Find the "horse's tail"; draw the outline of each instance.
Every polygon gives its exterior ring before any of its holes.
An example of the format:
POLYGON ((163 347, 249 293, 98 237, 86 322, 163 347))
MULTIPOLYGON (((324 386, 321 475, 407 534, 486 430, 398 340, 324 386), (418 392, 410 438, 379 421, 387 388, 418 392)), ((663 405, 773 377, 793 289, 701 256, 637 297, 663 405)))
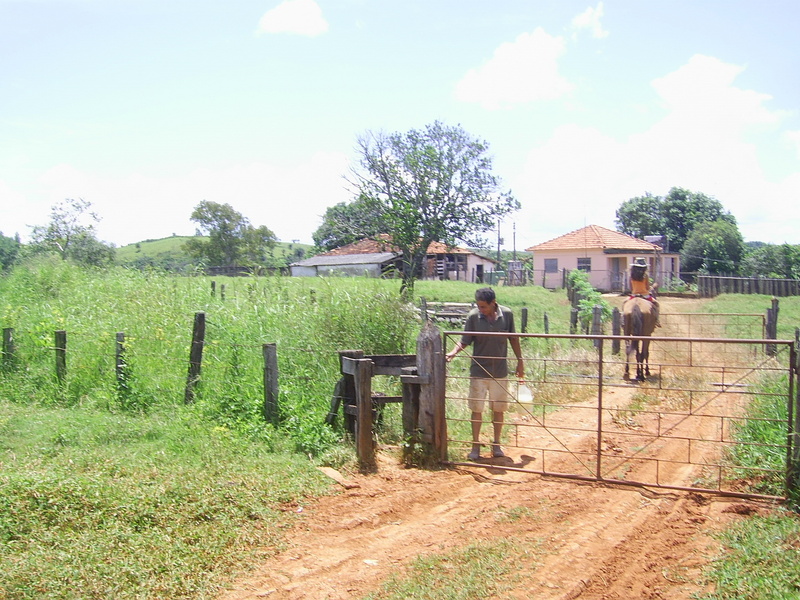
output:
POLYGON ((633 306, 632 313, 632 326, 634 336, 641 336, 643 332, 643 315, 640 307, 638 302, 633 306))

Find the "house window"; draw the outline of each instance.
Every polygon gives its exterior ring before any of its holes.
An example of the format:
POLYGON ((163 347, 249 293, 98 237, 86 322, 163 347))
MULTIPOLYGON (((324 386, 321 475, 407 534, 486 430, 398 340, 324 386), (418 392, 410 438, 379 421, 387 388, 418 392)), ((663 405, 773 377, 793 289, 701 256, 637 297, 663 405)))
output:
POLYGON ((545 273, 558 273, 558 259, 554 258, 547 259, 547 257, 544 261, 544 269, 545 273))
POLYGON ((577 258, 577 269, 587 272, 591 272, 591 258, 577 258))

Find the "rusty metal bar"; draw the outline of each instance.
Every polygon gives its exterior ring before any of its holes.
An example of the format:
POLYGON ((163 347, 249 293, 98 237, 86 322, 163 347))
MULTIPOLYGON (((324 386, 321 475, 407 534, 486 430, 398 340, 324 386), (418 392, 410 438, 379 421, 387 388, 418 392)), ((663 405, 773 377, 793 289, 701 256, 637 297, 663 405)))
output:
MULTIPOLYGON (((658 383, 653 387, 644 389, 688 392, 689 411, 635 410, 636 414, 656 414, 656 434, 645 431, 641 433, 617 432, 620 436, 641 436, 647 442, 630 455, 619 456, 621 462, 609 468, 609 475, 627 464, 644 464, 650 461, 655 463, 655 483, 603 476, 603 433, 604 387, 624 387, 605 382, 604 341, 610 340, 649 339, 653 341, 689 344, 690 368, 704 368, 695 364, 693 349, 695 344, 776 345, 788 346, 791 352, 789 372, 789 415, 787 445, 787 491, 790 483, 790 472, 798 468, 800 461, 796 433, 800 428, 792 420, 800 417, 795 403, 800 404, 800 396, 794 397, 799 386, 797 350, 794 343, 788 340, 772 340, 756 339, 622 336, 526 333, 513 336, 518 337, 587 340, 595 342, 596 360, 539 359, 544 384, 592 385, 597 387, 596 406, 588 406, 551 404, 564 409, 579 409, 597 410, 596 447, 583 452, 569 448, 556 433, 560 430, 593 433, 592 427, 559 427, 548 422, 547 411, 543 410, 538 424, 515 423, 517 446, 520 447, 520 430, 526 427, 540 427, 561 445, 563 449, 529 447, 541 456, 540 469, 502 465, 503 470, 517 471, 555 477, 647 488, 652 487, 664 489, 710 493, 731 497, 773 500, 785 500, 785 497, 766 494, 723 490, 723 474, 737 467, 717 463, 716 459, 703 453, 707 443, 714 456, 727 446, 740 443, 726 440, 726 420, 731 421, 740 418, 731 414, 712 414, 718 410, 713 402, 724 394, 744 395, 750 397, 762 394, 744 389, 750 385, 741 382, 754 373, 769 372, 785 373, 785 367, 775 368, 762 363, 739 368, 721 367, 721 383, 709 381, 693 386, 699 389, 664 386, 664 364, 658 366, 658 383), (707 469, 705 476, 717 478, 716 489, 662 483, 662 464, 690 465, 707 469), (687 461, 638 455, 661 439, 686 441, 687 461), (571 455, 575 469, 578 462, 594 476, 547 471, 546 461, 549 452, 571 455), (708 438, 673 435, 678 427, 692 417, 712 420, 707 424, 713 428, 708 438), (553 369, 551 365, 558 362, 584 364, 586 370, 577 369, 575 373, 549 374, 553 369), (588 367, 595 363, 597 382, 584 382, 558 379, 562 376, 570 378, 594 378, 588 367), (593 455, 596 460, 595 469, 589 467, 593 455), (703 455, 708 456, 708 462, 703 462, 703 455), (696 453, 700 462, 693 462, 696 453), (590 457, 585 464, 581 457, 590 457), (695 393, 702 393, 701 397, 695 398, 695 393), (677 422, 671 423, 672 418, 678 418, 677 422), (711 410, 702 410, 710 406, 711 410)), ((445 461, 451 465, 492 466, 489 464, 445 461)), ((509 338, 509 333, 489 334, 483 335, 509 338)), ((773 475, 780 474, 780 469, 762 469, 773 475)), ((461 331, 444 333, 444 335, 462 335, 461 331)), ((675 363, 676 367, 684 367, 686 363, 675 363)), ((752 471, 755 467, 741 467, 752 471)), ((784 448, 780 443, 776 448, 784 448)))
POLYGON ((602 391, 603 389, 603 339, 597 340, 598 364, 598 389, 597 428, 596 457, 596 476, 599 480, 601 476, 602 452, 602 434, 603 430, 602 423, 603 397, 602 391))

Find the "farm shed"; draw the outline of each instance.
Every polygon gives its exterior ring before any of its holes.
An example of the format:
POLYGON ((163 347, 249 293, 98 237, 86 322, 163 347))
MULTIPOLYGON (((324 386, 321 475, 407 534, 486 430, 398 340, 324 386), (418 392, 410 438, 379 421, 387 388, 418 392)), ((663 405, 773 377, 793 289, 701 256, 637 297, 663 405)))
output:
POLYGON ((349 255, 334 255, 322 254, 291 264, 290 267, 292 276, 304 276, 309 277, 329 275, 338 275, 357 276, 380 277, 385 271, 393 266, 398 256, 395 252, 382 252, 380 253, 369 253, 349 255))
POLYGON ((624 292, 629 290, 629 267, 635 257, 643 257, 648 261, 650 277, 664 287, 679 276, 680 264, 679 254, 665 252, 661 245, 640 239, 596 225, 590 225, 526 249, 533 254, 534 282, 549 288, 561 287, 565 270, 579 269, 586 272, 593 287, 603 292, 624 292))
MULTIPOLYGON (((401 271, 403 267, 400 251, 392 244, 388 235, 383 235, 376 239, 364 239, 350 244, 290 265, 292 276, 311 276, 337 274, 344 275, 365 275, 375 277, 387 275, 392 271, 401 271)), ((444 279, 482 282, 486 273, 494 271, 495 261, 466 249, 455 247, 451 248, 439 242, 433 242, 429 245, 427 256, 422 275, 422 279, 444 279)))

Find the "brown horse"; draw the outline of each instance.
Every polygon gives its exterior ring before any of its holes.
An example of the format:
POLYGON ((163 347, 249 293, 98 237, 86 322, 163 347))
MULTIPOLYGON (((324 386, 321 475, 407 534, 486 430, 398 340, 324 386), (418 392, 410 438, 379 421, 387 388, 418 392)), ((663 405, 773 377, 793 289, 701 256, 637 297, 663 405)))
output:
MULTIPOLYGON (((655 328, 656 321, 652 303, 648 300, 640 296, 632 296, 625 301, 622 308, 624 336, 651 336, 655 328)), ((636 377, 638 381, 644 381, 646 376, 650 376, 649 363, 649 350, 650 340, 628 339, 626 343, 626 361, 624 375, 624 380, 629 380, 629 361, 632 353, 636 353, 637 372, 636 377)))

